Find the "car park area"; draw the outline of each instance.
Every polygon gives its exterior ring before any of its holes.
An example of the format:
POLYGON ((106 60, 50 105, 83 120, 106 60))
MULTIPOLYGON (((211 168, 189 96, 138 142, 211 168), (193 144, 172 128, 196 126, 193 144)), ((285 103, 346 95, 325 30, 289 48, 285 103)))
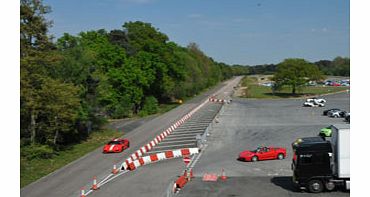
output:
MULTIPOLYGON (((349 93, 340 93, 323 96, 326 100, 325 107, 315 108, 308 108, 302 107, 302 103, 306 101, 306 98, 298 99, 268 99, 264 100, 246 99, 238 99, 234 98, 232 103, 224 106, 224 110, 219 117, 219 123, 215 125, 211 131, 211 135, 207 138, 208 142, 208 146, 202 153, 202 155, 193 170, 195 177, 179 194, 179 196, 309 196, 314 194, 301 191, 294 187, 291 180, 292 176, 291 164, 292 162, 292 149, 291 145, 297 138, 317 136, 322 128, 326 127, 333 124, 349 124, 342 118, 332 118, 323 115, 323 111, 332 108, 338 108, 348 112, 350 108, 349 93), (244 162, 238 160, 238 154, 244 150, 252 150, 259 146, 265 146, 284 147, 287 151, 287 155, 285 159, 279 160, 270 160, 255 162, 244 162), (223 169, 228 179, 224 181, 219 179, 217 182, 206 182, 202 181, 202 175, 211 173, 220 175, 223 169)), ((316 194, 314 196, 349 196, 349 192, 335 191, 316 194)))

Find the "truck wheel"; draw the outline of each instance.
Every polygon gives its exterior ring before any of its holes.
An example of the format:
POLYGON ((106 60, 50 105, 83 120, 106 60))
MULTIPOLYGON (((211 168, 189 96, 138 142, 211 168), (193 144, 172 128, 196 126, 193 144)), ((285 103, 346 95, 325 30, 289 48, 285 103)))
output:
POLYGON ((258 157, 257 156, 253 156, 251 159, 252 162, 254 162, 258 161, 258 157))
POLYGON ((314 179, 314 180, 309 181, 308 184, 307 189, 308 187, 309 192, 314 193, 318 193, 322 192, 324 188, 323 185, 322 181, 314 179))
POLYGON ((335 187, 335 184, 333 182, 329 181, 325 183, 325 188, 329 191, 333 191, 335 187))
POLYGON ((284 159, 284 155, 280 153, 280 155, 279 153, 277 158, 280 160, 284 159))

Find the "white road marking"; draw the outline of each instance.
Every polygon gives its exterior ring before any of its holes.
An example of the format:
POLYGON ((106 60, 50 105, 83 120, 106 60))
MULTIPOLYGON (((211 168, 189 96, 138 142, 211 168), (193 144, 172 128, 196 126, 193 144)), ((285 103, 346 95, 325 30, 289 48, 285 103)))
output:
MULTIPOLYGON (((181 134, 183 133, 177 134, 176 133, 172 134, 173 136, 171 137, 182 136, 195 136, 193 137, 197 136, 193 133, 187 133, 181 134)), ((198 133, 203 133, 201 132, 195 132, 198 133)))
POLYGON ((179 142, 192 142, 197 141, 195 139, 191 140, 176 140, 178 139, 171 141, 161 142, 161 144, 175 143, 177 142, 181 143, 179 142))
MULTIPOLYGON (((193 143, 189 144, 183 144, 177 145, 165 146, 161 146, 159 145, 155 147, 157 148, 170 147, 176 147, 183 146, 192 145, 196 145, 193 143)), ((163 151, 162 150, 162 152, 163 152, 163 151)))
POLYGON ((161 142, 164 142, 170 140, 171 140, 175 137, 177 137, 174 139, 195 139, 196 136, 192 135, 193 136, 185 137, 179 137, 174 136, 170 138, 170 136, 168 137, 163 141, 161 142))
POLYGON ((127 170, 123 170, 125 171, 122 171, 119 173, 113 176, 112 178, 108 179, 104 182, 101 181, 98 185, 100 187, 109 182, 122 175, 123 174, 128 173, 126 172, 130 172, 127 170))

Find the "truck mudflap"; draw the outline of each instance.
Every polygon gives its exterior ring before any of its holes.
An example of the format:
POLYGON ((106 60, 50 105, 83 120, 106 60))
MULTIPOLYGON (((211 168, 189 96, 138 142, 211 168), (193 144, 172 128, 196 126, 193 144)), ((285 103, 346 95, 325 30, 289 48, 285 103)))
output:
POLYGON ((346 180, 345 183, 345 188, 346 190, 350 190, 350 180, 346 180))

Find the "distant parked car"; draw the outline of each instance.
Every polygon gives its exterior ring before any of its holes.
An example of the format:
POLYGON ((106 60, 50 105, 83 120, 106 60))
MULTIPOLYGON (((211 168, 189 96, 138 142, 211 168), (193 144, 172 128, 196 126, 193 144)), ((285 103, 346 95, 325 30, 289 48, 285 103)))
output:
POLYGON ((331 85, 332 86, 340 86, 342 85, 336 82, 332 82, 331 85))
POLYGON ((326 105, 324 103, 316 102, 307 102, 307 101, 302 105, 305 107, 323 107, 326 105))
POLYGON ((246 150, 240 153, 238 159, 238 160, 243 161, 250 161, 254 162, 264 160, 277 159, 281 160, 285 158, 286 156, 286 150, 285 148, 277 147, 258 147, 257 149, 250 151, 251 150, 246 150))
POLYGON ((350 122, 350 113, 347 113, 345 117, 345 121, 350 122))
POLYGON ((333 127, 329 126, 327 127, 325 127, 320 130, 319 136, 324 137, 331 137, 332 135, 332 130, 331 128, 333 127))
POLYGON ((334 108, 326 110, 323 111, 323 115, 326 115, 324 116, 328 115, 328 112, 333 111, 341 111, 341 110, 337 108, 334 108))
POLYGON ((328 80, 324 82, 324 84, 330 86, 332 82, 331 80, 328 80))
POLYGON ((322 103, 326 103, 326 100, 322 98, 312 97, 314 98, 310 98, 306 99, 306 102, 313 102, 322 103))
POLYGON ((330 117, 337 118, 341 117, 345 117, 345 116, 347 112, 342 110, 337 110, 339 111, 334 111, 328 112, 328 116, 330 117))
POLYGON ((124 139, 116 138, 106 144, 103 149, 103 153, 116 153, 121 152, 126 149, 129 148, 130 144, 128 139, 124 139))

